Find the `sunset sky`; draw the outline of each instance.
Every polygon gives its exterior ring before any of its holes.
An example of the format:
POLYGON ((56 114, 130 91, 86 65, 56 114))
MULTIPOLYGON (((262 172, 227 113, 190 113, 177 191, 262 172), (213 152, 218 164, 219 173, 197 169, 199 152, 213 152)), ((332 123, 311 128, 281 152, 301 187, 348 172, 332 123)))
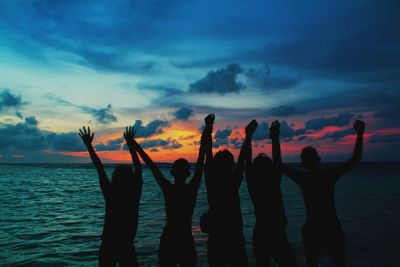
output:
POLYGON ((270 154, 267 126, 275 119, 281 120, 282 151, 285 161, 298 161, 301 148, 310 144, 316 146, 324 161, 345 160, 351 155, 355 138, 351 125, 356 118, 367 122, 364 160, 400 160, 400 1, 248 1, 170 0, 125 1, 72 0, 66 1, 0 0, 0 163, 90 162, 76 132, 80 126, 89 125, 95 130, 95 147, 105 162, 130 160, 129 154, 124 148, 122 132, 126 125, 136 125, 138 140, 156 161, 168 162, 180 157, 195 161, 204 116, 215 112, 214 151, 227 147, 237 155, 243 138, 243 129, 250 120, 257 119, 260 125, 254 140, 255 151, 270 154))

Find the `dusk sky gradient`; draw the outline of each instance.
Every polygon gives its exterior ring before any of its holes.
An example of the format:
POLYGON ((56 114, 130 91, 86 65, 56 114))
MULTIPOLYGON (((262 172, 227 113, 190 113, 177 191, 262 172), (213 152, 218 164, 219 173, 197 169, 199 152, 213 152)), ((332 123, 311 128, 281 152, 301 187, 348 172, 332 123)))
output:
POLYGON ((255 135, 255 151, 270 154, 271 147, 268 138, 268 125, 275 119, 281 120, 282 151, 285 161, 299 161, 299 153, 304 146, 312 144, 318 149, 324 161, 346 160, 352 153, 355 137, 351 123, 360 118, 367 122, 364 160, 400 160, 400 1, 388 1, 218 1, 196 0, 102 1, 0 0, 0 163, 51 162, 90 162, 76 132, 82 125, 90 125, 95 132, 95 146, 104 162, 125 161, 130 159, 122 138, 122 131, 126 125, 136 125, 138 140, 156 161, 171 161, 182 156, 192 161, 196 160, 203 119, 208 113, 215 113, 214 149, 228 148, 237 154, 243 139, 243 129, 250 120, 257 119, 260 125, 255 135))

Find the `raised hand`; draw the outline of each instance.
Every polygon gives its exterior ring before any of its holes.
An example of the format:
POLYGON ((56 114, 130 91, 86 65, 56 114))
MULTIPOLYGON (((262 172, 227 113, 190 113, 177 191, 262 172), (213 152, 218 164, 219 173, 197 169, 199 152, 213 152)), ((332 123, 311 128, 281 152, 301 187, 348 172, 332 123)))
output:
POLYGON ((213 114, 209 114, 205 119, 205 123, 207 127, 208 125, 208 127, 213 126, 215 119, 215 115, 213 114))
POLYGON ((133 140, 136 133, 136 131, 133 126, 129 126, 129 127, 127 126, 125 131, 124 133, 124 137, 127 143, 131 142, 133 140))
POLYGON ((83 143, 87 146, 91 146, 91 144, 93 140, 94 136, 94 131, 91 135, 90 128, 89 126, 87 129, 87 131, 84 125, 82 129, 79 129, 79 133, 78 134, 82 139, 83 143))
POLYGON ((278 120, 275 120, 271 125, 269 129, 270 132, 269 133, 271 139, 274 139, 279 138, 280 130, 280 124, 278 120))
POLYGON ((360 120, 356 120, 353 124, 353 128, 355 129, 356 133, 360 135, 364 133, 365 129, 365 125, 364 121, 360 120))
POLYGON ((258 126, 258 124, 256 120, 252 120, 246 127, 245 129, 246 137, 252 137, 254 133, 258 126))

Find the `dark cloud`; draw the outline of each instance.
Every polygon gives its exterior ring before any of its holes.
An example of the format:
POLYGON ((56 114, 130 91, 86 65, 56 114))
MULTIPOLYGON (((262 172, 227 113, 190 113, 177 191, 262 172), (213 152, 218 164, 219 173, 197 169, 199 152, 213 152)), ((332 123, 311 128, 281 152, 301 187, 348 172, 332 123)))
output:
POLYGON ((193 109, 186 107, 182 107, 180 108, 174 112, 174 116, 176 120, 181 120, 185 121, 189 119, 192 115, 194 111, 193 109))
POLYGON ((222 130, 217 130, 214 136, 215 139, 213 143, 213 147, 217 148, 221 146, 225 146, 229 144, 229 140, 228 138, 231 134, 232 133, 232 129, 227 128, 222 130))
POLYGON ((281 121, 280 124, 280 135, 281 139, 285 142, 291 141, 295 134, 295 130, 293 128, 293 124, 289 125, 286 121, 281 121))
POLYGON ((244 140, 244 138, 233 138, 231 139, 230 140, 230 144, 233 145, 234 149, 240 149, 242 147, 244 140))
POLYGON ((168 127, 170 125, 168 121, 156 119, 150 122, 145 126, 144 126, 142 121, 140 120, 136 120, 134 124, 134 126, 137 132, 136 131, 136 136, 137 138, 144 137, 149 137, 154 135, 161 134, 164 132, 164 128, 168 127))
POLYGON ((253 140, 256 140, 254 141, 269 139, 269 126, 267 122, 261 122, 258 126, 253 136, 253 140))
POLYGON ((182 143, 181 145, 177 140, 170 138, 166 139, 161 139, 145 140, 140 143, 140 145, 144 148, 148 148, 157 149, 161 148, 165 150, 178 149, 182 147, 182 143))
POLYGON ((4 89, 0 94, 0 110, 11 107, 18 107, 22 105, 22 100, 21 96, 13 94, 8 89, 4 89))
POLYGON ((147 61, 141 62, 137 60, 133 61, 126 60, 126 55, 122 55, 120 51, 108 52, 101 51, 97 51, 92 48, 90 49, 77 49, 73 51, 78 54, 82 57, 82 60, 75 62, 98 70, 134 74, 150 72, 156 63, 151 61, 147 61))
POLYGON ((321 138, 327 139, 331 139, 335 142, 340 140, 344 138, 344 137, 349 135, 354 134, 354 129, 350 128, 348 129, 337 131, 327 133, 321 138))
POLYGON ((96 145, 96 150, 99 151, 116 150, 122 150, 122 149, 124 145, 124 137, 119 138, 106 141, 108 142, 101 143, 96 145))
POLYGON ((246 87, 243 84, 237 80, 237 75, 243 72, 239 64, 231 64, 224 68, 213 71, 208 72, 206 76, 198 81, 194 82, 189 85, 189 93, 218 93, 222 95, 228 93, 237 93, 246 87))
POLYGON ((280 106, 274 107, 269 109, 267 112, 269 114, 273 116, 284 117, 295 115, 299 115, 307 113, 306 109, 300 107, 288 105, 282 105, 280 106))
POLYGON ((350 122, 351 120, 354 116, 354 114, 347 113, 343 113, 333 117, 321 117, 313 119, 306 121, 305 126, 306 129, 311 130, 320 130, 328 126, 338 126, 336 127, 347 126, 350 122))
POLYGON ((117 121, 117 119, 115 115, 113 115, 111 110, 113 105, 109 104, 104 108, 96 109, 95 108, 85 107, 81 106, 80 108, 85 112, 90 114, 93 116, 97 123, 102 124, 108 124, 117 121))
POLYGON ((306 136, 302 135, 304 136, 299 136, 297 139, 297 141, 301 141, 299 142, 303 141, 307 141, 312 140, 312 138, 308 136, 306 136))
POLYGON ((26 151, 41 151, 45 150, 64 151, 85 151, 85 147, 83 146, 82 142, 77 134, 73 132, 65 133, 58 133, 42 130, 38 126, 38 120, 34 116, 30 117, 25 117, 25 121, 15 124, 3 124, 0 128, 0 149, 16 149, 26 151))
MULTIPOLYGON (((177 88, 179 86, 165 84, 149 83, 145 82, 141 82, 135 85, 138 89, 143 90, 149 90, 161 93, 166 97, 181 95, 184 91, 177 88)), ((127 88, 132 88, 135 86, 128 84, 122 84, 122 87, 127 88)))
POLYGON ((46 54, 50 49, 66 53, 73 56, 64 56, 63 60, 90 67, 97 70, 128 73, 147 72, 156 64, 152 61, 138 59, 130 60, 132 56, 131 48, 134 43, 136 50, 151 50, 155 38, 165 39, 164 35, 154 33, 159 29, 158 24, 164 22, 170 11, 179 1, 161 1, 157 0, 143 1, 120 1, 116 4, 115 2, 106 0, 101 2, 90 0, 59 2, 45 0, 41 1, 29 0, 24 4, 11 2, 4 4, 0 10, 0 22, 3 26, 2 35, 8 34, 7 39, 13 49, 26 56, 44 62, 50 61, 46 54), (26 42, 20 42, 22 38, 26 42))
POLYGON ((369 143, 400 143, 400 134, 392 134, 388 135, 372 135, 368 140, 369 143))
POLYGON ((244 73, 249 79, 252 82, 259 88, 265 90, 287 89, 291 88, 295 86, 300 82, 298 78, 291 77, 287 75, 280 74, 276 75, 272 75, 271 68, 267 65, 265 65, 264 68, 260 68, 258 69, 254 68, 250 68, 244 71, 244 73))

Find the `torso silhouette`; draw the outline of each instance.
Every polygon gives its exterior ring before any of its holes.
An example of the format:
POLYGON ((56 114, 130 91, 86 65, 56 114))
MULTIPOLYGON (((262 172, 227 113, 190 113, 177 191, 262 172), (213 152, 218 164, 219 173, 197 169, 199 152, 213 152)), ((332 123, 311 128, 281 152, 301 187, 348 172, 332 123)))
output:
POLYGON ((242 233, 243 226, 239 193, 240 179, 234 172, 229 175, 214 173, 207 180, 207 190, 209 201, 210 210, 212 218, 212 233, 225 234, 230 235, 228 234, 242 233))
POLYGON ((191 234, 192 220, 196 200, 197 192, 193 188, 187 185, 171 185, 164 191, 165 206, 167 218, 166 230, 167 229, 174 232, 174 234, 179 235, 191 234))
POLYGON ((307 216, 306 224, 311 226, 318 227, 340 226, 339 220, 336 212, 335 203, 335 187, 336 181, 340 178, 340 174, 336 172, 334 168, 329 168, 331 169, 320 170, 312 172, 299 172, 295 180, 300 186, 304 199, 307 216))
POLYGON ((281 174, 272 172, 268 175, 264 175, 256 174, 251 173, 249 178, 248 187, 254 205, 256 220, 258 224, 260 223, 266 226, 277 228, 285 228, 288 224, 284 208, 283 198, 281 190, 281 174))
POLYGON ((129 241, 135 239, 138 223, 138 215, 142 185, 136 177, 132 185, 132 189, 126 189, 129 190, 129 194, 121 194, 110 192, 110 196, 106 198, 106 207, 102 238, 104 240, 125 241, 129 241))

